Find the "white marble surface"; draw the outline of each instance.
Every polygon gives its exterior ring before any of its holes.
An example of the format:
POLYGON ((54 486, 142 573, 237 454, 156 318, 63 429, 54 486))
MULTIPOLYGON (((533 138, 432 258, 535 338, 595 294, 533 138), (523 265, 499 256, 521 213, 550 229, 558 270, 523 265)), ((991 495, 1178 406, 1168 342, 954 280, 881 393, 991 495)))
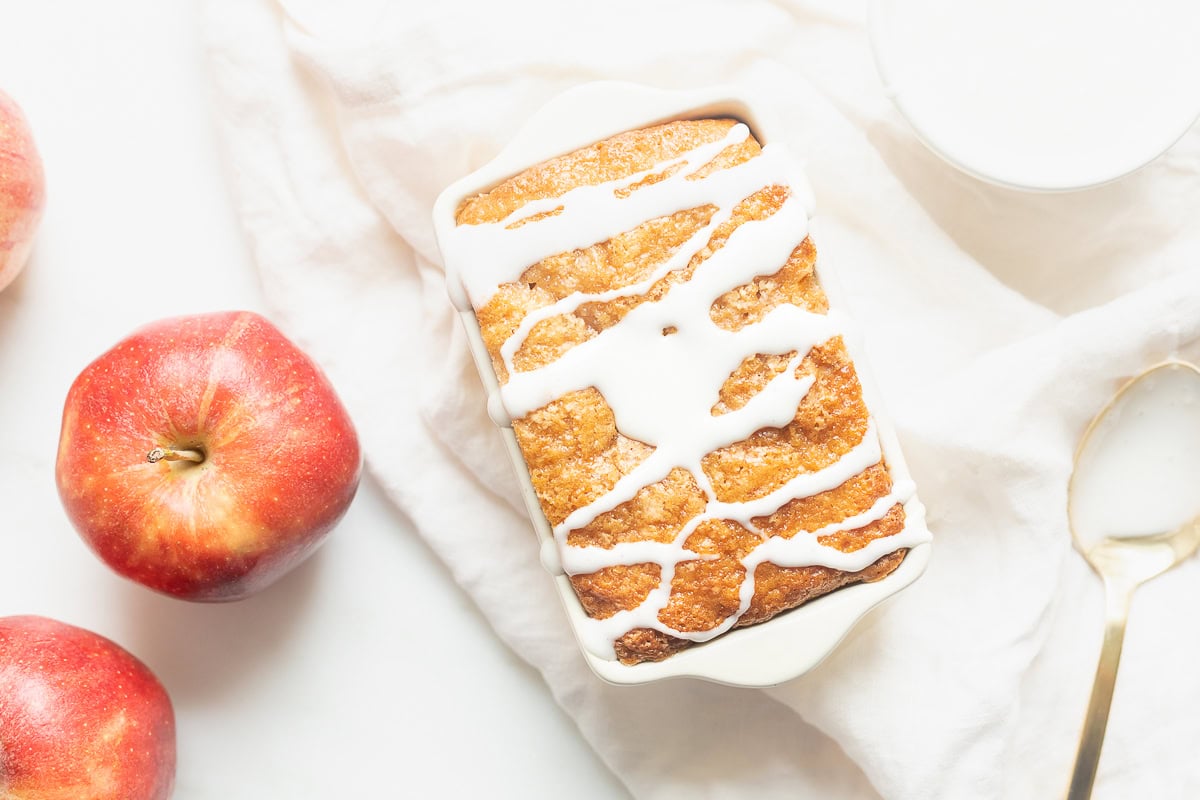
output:
POLYGON ((178 718, 179 754, 176 799, 379 797, 620 797, 624 791, 553 702, 538 675, 510 654, 405 521, 367 478, 349 514, 318 554, 280 583, 245 602, 219 606, 192 605, 156 595, 111 574, 74 534, 58 502, 52 473, 62 402, 71 380, 87 362, 141 323, 167 315, 239 307, 263 310, 258 285, 227 196, 218 146, 208 114, 197 10, 187 1, 111 0, 105 4, 46 0, 0 5, 0 86, 18 100, 30 118, 46 165, 49 201, 33 260, 0 300, 0 614, 37 613, 84 626, 117 640, 154 668, 173 697, 178 718))

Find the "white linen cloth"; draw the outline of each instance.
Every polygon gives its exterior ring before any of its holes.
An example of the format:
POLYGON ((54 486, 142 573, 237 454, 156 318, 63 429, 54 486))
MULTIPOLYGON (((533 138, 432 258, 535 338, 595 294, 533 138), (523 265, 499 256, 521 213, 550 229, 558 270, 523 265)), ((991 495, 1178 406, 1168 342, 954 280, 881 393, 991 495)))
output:
MULTIPOLYGON (((1032 195, 986 186, 949 168, 921 146, 883 96, 864 34, 864 4, 835 0, 537 2, 400 4, 379 0, 206 0, 205 29, 214 82, 214 106, 227 148, 234 195, 276 320, 322 362, 353 412, 373 471, 511 647, 541 671, 555 697, 634 796, 646 798, 1030 798, 1059 796, 1065 788, 1099 645, 1102 615, 1100 585, 1070 546, 1064 503, 1073 450, 1087 421, 1125 377, 1171 353, 1200 358, 1200 131, 1194 130, 1150 168, 1112 185, 1072 195, 1032 195), (439 190, 489 159, 540 104, 574 84, 609 77, 680 89, 734 81, 772 98, 814 185, 819 213, 811 228, 822 260, 837 264, 936 536, 926 576, 864 620, 834 654, 806 677, 760 692, 687 681, 614 689, 593 677, 579 654, 547 578, 443 286, 429 212, 439 190)), ((1200 564, 1192 562, 1146 586, 1135 603, 1095 797, 1200 797, 1199 632, 1189 613, 1200 606, 1200 564)))

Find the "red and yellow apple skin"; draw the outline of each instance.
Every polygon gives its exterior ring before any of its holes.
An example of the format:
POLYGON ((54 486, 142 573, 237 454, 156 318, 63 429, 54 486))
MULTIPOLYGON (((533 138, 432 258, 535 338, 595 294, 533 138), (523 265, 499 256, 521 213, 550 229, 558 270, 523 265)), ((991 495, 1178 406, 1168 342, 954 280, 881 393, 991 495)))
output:
POLYGON ((34 236, 43 211, 45 196, 44 176, 42 162, 24 114, 10 97, 0 90, 0 290, 4 289, 17 275, 26 263, 33 245, 34 236))
POLYGON ((0 797, 9 800, 165 800, 171 795, 176 765, 175 717, 169 695, 146 665, 110 640, 83 629, 37 616, 0 617, 0 797))
POLYGON ((159 320, 135 332, 86 367, 70 388, 65 404, 56 471, 58 489, 69 518, 88 545, 118 573, 165 594, 196 601, 235 601, 265 588, 310 555, 345 512, 355 494, 361 471, 361 453, 352 421, 320 368, 264 318, 251 312, 222 312, 159 320))

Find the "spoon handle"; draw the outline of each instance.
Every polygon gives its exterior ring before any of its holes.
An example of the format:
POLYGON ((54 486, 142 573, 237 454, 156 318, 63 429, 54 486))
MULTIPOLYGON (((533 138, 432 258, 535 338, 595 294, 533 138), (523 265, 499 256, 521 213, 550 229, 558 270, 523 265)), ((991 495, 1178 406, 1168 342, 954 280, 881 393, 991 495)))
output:
POLYGON ((1106 618, 1103 642, 1077 753, 1073 774, 1066 800, 1088 800, 1091 795, 1107 724, 1132 596, 1138 584, 1105 578, 1106 618))

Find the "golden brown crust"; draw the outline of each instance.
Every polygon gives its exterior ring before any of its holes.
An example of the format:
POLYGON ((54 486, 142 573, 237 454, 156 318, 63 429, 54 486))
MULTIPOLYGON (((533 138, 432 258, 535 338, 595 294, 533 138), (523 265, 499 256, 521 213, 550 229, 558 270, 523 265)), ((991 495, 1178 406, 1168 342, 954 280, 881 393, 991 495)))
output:
MULTIPOLYGON (((860 572, 843 572, 820 566, 792 568, 779 567, 770 563, 761 564, 755 572, 756 589, 754 599, 748 611, 740 618, 736 627, 741 627, 766 621, 779 613, 795 608, 811 600, 851 584, 881 580, 898 567, 907 551, 900 550, 881 558, 860 572)), ((622 635, 614 644, 619 661, 626 664, 661 660, 691 645, 689 640, 645 628, 639 628, 622 635)))
MULTIPOLYGON (((857 376, 839 336, 809 350, 795 371, 815 378, 791 422, 782 428, 766 428, 702 458, 701 466, 719 501, 739 502, 765 496, 799 474, 827 468, 861 442, 870 424, 857 376)), ((679 633, 712 630, 739 610, 739 588, 746 576, 742 559, 769 535, 789 537, 864 513, 891 490, 891 479, 883 464, 871 467, 830 491, 791 501, 772 514, 753 520, 761 534, 728 520, 705 520, 690 533, 684 546, 703 557, 677 563, 660 621, 679 633)), ((525 270, 519 281, 505 284, 476 315, 501 383, 509 379, 499 351, 527 314, 578 291, 592 293, 642 282, 713 218, 715 207, 701 205, 644 223, 607 241, 546 258, 525 270)), ((652 453, 653 447, 621 435, 602 393, 593 388, 569 393, 512 423, 545 517, 554 526, 604 494, 652 453)), ((539 165, 460 205, 458 223, 498 222, 530 201, 558 196, 572 188, 625 178, 725 135, 734 120, 679 121, 626 133, 539 165)), ((633 307, 665 296, 723 244, 739 225, 771 216, 789 196, 786 187, 767 186, 743 199, 686 266, 666 274, 641 294, 582 305, 573 312, 546 319, 535 325, 511 362, 517 372, 541 367, 620 321, 633 307)), ((631 541, 671 542, 705 508, 706 497, 692 473, 678 467, 627 501, 568 534, 568 544, 608 548, 631 541)), ((806 238, 777 270, 727 292, 711 305, 710 316, 717 325, 732 331, 758 321, 779 304, 788 303, 822 314, 829 306, 815 274, 816 249, 806 238)), ((755 569, 753 599, 736 626, 755 624, 850 583, 879 580, 897 567, 905 555, 899 550, 856 573, 816 566, 787 568, 764 562, 755 569)), ((639 605, 663 578, 659 564, 617 565, 570 579, 587 614, 602 619, 639 605)), ((742 407, 792 362, 796 353, 761 353, 746 359, 726 381, 711 412, 716 416, 742 407)), ((691 643, 687 640, 644 628, 627 632, 615 642, 618 658, 625 663, 662 659, 691 643)), ((822 538, 821 542, 849 553, 904 528, 904 508, 898 504, 880 521, 822 538)), ((758 155, 760 147, 753 140, 725 149, 700 174, 741 163, 758 155)), ((665 170, 624 191, 632 192, 666 177, 665 170)))
POLYGON ((589 574, 571 576, 570 580, 587 614, 593 618, 605 619, 620 611, 634 609, 659 585, 661 578, 661 567, 657 564, 635 564, 631 565, 614 565, 589 574))
MULTIPOLYGON (((507 180, 485 193, 462 202, 456 214, 458 224, 475 224, 500 221, 519 208, 532 201, 558 196, 575 187, 598 184, 620 179, 649 169, 662 161, 674 158, 701 145, 720 140, 737 121, 729 119, 709 119, 684 122, 674 122, 617 135, 565 155, 547 160, 507 180)), ((758 153, 758 143, 750 139, 735 150, 748 156, 758 153)), ((715 159, 714 168, 733 165, 727 157, 715 159)))

